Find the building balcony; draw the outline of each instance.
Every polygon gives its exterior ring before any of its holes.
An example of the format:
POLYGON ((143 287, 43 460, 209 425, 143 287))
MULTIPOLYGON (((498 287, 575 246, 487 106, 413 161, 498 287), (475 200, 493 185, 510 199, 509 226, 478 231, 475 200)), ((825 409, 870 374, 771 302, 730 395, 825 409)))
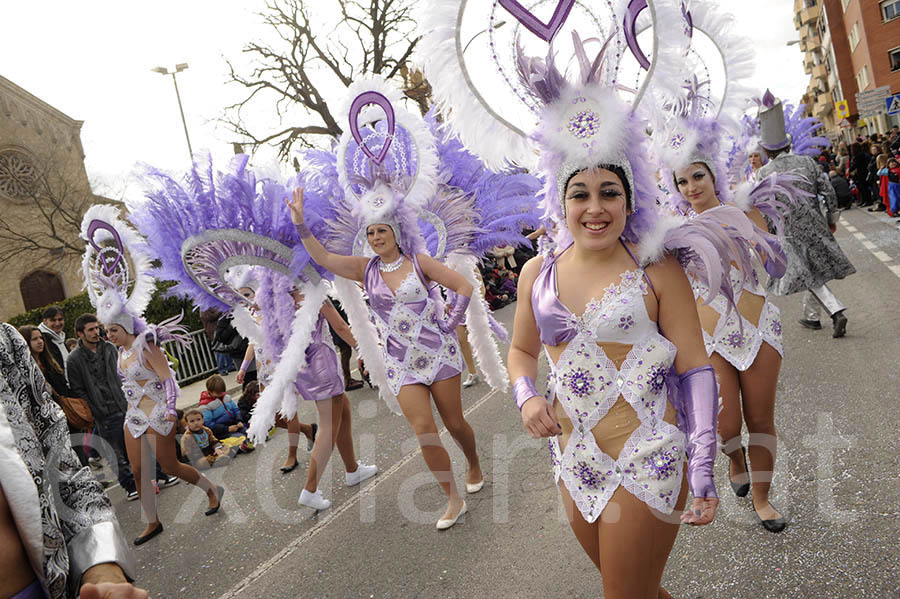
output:
POLYGON ((820 79, 823 84, 827 84, 828 78, 828 72, 825 64, 818 64, 813 67, 811 75, 815 79, 820 79))
POLYGON ((820 15, 820 6, 813 6, 805 9, 800 12, 800 19, 801 25, 807 25, 816 22, 820 15))
POLYGON ((802 49, 808 52, 814 51, 822 48, 823 44, 822 39, 817 30, 813 30, 810 36, 801 40, 801 45, 802 49))
POLYGON ((834 108, 829 94, 824 94, 817 97, 812 111, 814 115, 821 120, 822 120, 832 112, 834 108))

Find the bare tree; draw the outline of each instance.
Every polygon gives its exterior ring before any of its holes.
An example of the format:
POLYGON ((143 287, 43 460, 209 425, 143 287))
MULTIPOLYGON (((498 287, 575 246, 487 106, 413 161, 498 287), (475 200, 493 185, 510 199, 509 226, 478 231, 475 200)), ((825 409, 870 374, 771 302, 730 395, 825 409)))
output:
POLYGON ((49 156, 29 154, 9 154, 0 157, 0 177, 4 185, 3 209, 0 213, 0 263, 16 259, 44 259, 50 255, 60 258, 82 254, 85 246, 79 238, 82 216, 89 206, 101 199, 93 194, 80 161, 69 161, 49 156))
POLYGON ((277 145, 280 157, 286 158, 295 143, 311 147, 311 136, 337 136, 341 134, 340 116, 333 113, 320 89, 321 77, 314 82, 314 77, 323 73, 346 87, 362 75, 379 74, 387 78, 402 77, 407 93, 423 110, 427 110, 430 88, 422 75, 407 64, 419 38, 414 36, 415 24, 411 14, 414 0, 332 0, 340 20, 336 28, 329 27, 321 17, 315 23, 302 0, 269 0, 262 15, 265 24, 272 27, 280 40, 278 46, 254 42, 247 44, 242 51, 254 57, 254 66, 248 76, 242 75, 229 60, 230 81, 243 86, 248 93, 244 99, 226 109, 225 123, 242 138, 240 142, 254 149, 269 143, 277 145), (272 131, 251 131, 241 114, 249 106, 273 99, 278 117, 282 118, 288 108, 301 105, 306 111, 304 122, 272 131))

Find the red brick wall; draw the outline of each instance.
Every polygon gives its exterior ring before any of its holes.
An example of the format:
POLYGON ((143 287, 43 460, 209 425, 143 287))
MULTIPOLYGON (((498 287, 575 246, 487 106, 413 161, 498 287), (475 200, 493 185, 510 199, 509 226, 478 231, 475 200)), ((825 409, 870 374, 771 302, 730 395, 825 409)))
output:
POLYGON ((855 96, 858 91, 854 70, 850 54, 850 49, 847 31, 845 27, 841 0, 824 0, 825 9, 827 14, 834 54, 837 65, 838 74, 844 98, 847 100, 852 122, 856 120, 858 113, 855 96))
MULTIPOLYGON (((880 4, 877 0, 868 0, 862 4, 862 19, 865 24, 866 36, 868 44, 868 53, 870 61, 870 75, 873 79, 873 87, 890 86, 892 93, 900 93, 900 70, 891 73, 888 50, 900 47, 900 18, 896 18, 886 23, 883 22, 880 4)), ((860 0, 854 0, 855 4, 860 0)))

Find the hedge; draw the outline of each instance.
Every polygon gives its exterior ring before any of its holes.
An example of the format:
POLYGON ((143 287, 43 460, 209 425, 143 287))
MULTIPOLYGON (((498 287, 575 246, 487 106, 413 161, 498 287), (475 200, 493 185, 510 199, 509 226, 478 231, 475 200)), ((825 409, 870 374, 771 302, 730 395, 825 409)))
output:
MULTIPOLYGON (((145 312, 145 317, 149 323, 157 323, 183 312, 184 316, 182 324, 187 330, 192 331, 202 328, 199 315, 190 300, 164 297, 165 291, 176 283, 170 282, 157 283, 157 289, 145 312)), ((61 307, 65 314, 65 331, 66 337, 76 338, 74 327, 75 320, 82 314, 95 312, 86 291, 54 304, 61 307)), ((38 325, 42 320, 42 315, 46 307, 36 308, 11 318, 7 321, 17 328, 24 325, 38 325)))

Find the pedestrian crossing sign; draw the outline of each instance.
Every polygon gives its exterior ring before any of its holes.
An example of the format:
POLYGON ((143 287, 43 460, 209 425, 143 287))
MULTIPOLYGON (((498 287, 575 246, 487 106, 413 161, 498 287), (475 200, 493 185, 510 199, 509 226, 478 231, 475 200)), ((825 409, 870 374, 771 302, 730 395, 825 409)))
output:
POLYGON ((887 115, 895 115, 900 114, 900 93, 892 96, 885 98, 887 109, 887 115))
POLYGON ((835 107, 836 117, 840 119, 849 117, 849 105, 847 100, 843 100, 835 103, 835 107))

